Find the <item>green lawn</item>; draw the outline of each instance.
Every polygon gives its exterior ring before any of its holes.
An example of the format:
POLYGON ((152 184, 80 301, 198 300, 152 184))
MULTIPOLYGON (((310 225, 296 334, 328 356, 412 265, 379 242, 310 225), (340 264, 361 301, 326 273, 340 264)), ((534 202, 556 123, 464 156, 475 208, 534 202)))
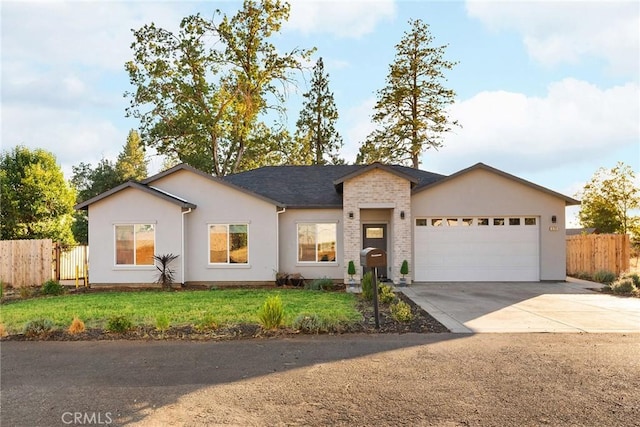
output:
POLYGON ((299 290, 277 290, 235 289, 233 290, 212 290, 169 292, 157 291, 129 292, 106 292, 45 297, 14 302, 0 306, 0 322, 8 333, 17 333, 22 331, 26 322, 38 318, 47 318, 54 322, 56 328, 67 328, 75 315, 84 321, 87 328, 103 328, 110 316, 124 315, 130 318, 134 325, 155 325, 157 316, 163 314, 169 318, 172 326, 195 325, 206 316, 213 316, 219 325, 247 323, 259 323, 257 312, 267 297, 273 295, 280 295, 285 309, 285 325, 289 325, 299 313, 315 313, 323 318, 343 322, 360 321, 361 315, 356 308, 356 300, 353 294, 299 290))

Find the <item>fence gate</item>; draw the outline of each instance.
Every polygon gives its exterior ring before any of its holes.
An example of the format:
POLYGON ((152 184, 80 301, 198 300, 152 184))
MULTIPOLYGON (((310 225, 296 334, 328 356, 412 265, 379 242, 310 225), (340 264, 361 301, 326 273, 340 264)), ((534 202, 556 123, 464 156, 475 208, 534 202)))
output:
POLYGON ((54 247, 54 274, 57 280, 66 280, 83 279, 88 277, 88 257, 89 247, 85 245, 66 247, 56 244, 54 247))

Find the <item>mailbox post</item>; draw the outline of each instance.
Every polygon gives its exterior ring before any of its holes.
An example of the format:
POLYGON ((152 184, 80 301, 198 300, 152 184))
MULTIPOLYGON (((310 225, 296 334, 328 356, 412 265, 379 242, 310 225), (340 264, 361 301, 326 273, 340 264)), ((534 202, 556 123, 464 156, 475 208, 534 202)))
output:
POLYGON ((380 249, 374 248, 365 248, 360 253, 360 263, 363 267, 372 269, 372 279, 374 312, 375 320, 375 328, 379 330, 379 313, 378 296, 377 273, 377 268, 387 266, 386 252, 380 249))

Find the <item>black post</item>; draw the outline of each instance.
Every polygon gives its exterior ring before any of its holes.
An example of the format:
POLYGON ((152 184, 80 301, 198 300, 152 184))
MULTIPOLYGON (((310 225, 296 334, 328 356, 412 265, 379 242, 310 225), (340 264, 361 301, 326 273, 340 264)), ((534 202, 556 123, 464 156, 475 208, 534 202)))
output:
POLYGON ((372 268, 372 273, 373 299, 374 308, 375 322, 375 328, 378 329, 380 328, 379 316, 378 297, 377 273, 377 267, 372 268))

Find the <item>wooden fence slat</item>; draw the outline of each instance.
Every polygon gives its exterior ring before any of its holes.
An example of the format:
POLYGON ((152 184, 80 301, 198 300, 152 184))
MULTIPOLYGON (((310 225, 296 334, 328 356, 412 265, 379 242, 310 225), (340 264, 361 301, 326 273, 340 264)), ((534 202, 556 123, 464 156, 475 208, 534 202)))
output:
POLYGON ((580 273, 584 273, 593 274, 598 271, 603 270, 607 270, 619 275, 629 270, 630 266, 630 239, 628 235, 616 234, 592 234, 590 235, 583 235, 567 236, 566 241, 566 267, 568 275, 576 275, 580 273))
POLYGON ((52 278, 52 254, 53 242, 49 239, 43 239, 41 240, 10 240, 0 241, 0 280, 5 284, 13 287, 38 286, 52 278))

